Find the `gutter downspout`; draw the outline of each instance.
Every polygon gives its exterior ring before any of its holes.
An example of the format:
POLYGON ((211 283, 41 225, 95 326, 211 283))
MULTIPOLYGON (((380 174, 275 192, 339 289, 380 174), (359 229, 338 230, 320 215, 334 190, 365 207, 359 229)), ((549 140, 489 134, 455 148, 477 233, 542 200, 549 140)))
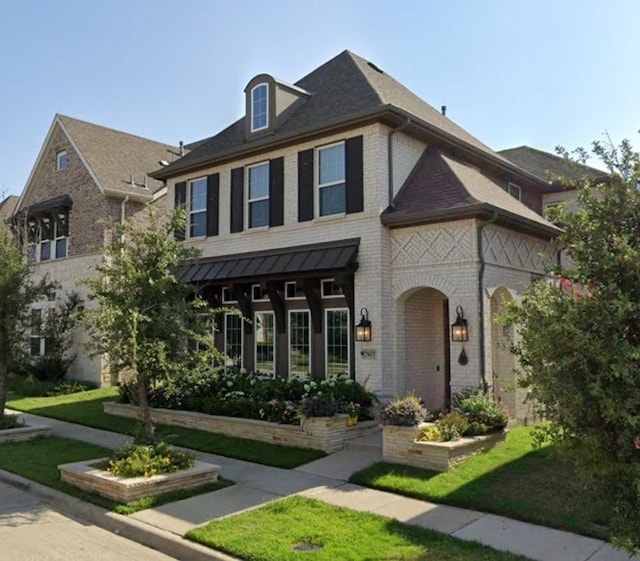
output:
POLYGON ((394 191, 393 172, 393 145, 392 140, 396 133, 401 131, 411 123, 411 118, 407 117, 405 122, 389 132, 388 137, 388 207, 393 208, 394 191))
POLYGON ((498 212, 494 210, 491 218, 478 226, 477 232, 478 240, 478 256, 480 264, 478 278, 479 287, 478 296, 478 304, 480 324, 480 369, 482 385, 482 389, 485 394, 488 390, 488 385, 486 377, 486 368, 485 361, 486 355, 485 346, 484 305, 483 283, 486 264, 483 253, 482 233, 485 227, 495 222, 498 217, 498 212))
POLYGON ((121 205, 121 221, 120 219, 121 224, 124 224, 126 219, 126 204, 129 200, 130 197, 128 195, 122 200, 121 205))

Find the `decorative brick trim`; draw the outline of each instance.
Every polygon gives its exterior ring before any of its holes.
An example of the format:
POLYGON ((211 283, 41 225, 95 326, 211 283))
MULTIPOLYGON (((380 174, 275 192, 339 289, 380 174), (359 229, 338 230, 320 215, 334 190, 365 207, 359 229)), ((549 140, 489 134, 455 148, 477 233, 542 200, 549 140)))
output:
POLYGON ((406 277, 394 284, 392 291, 392 296, 395 301, 402 296, 408 297, 407 291, 420 288, 433 288, 438 290, 450 298, 456 294, 456 286, 444 278, 427 272, 419 272, 406 277))

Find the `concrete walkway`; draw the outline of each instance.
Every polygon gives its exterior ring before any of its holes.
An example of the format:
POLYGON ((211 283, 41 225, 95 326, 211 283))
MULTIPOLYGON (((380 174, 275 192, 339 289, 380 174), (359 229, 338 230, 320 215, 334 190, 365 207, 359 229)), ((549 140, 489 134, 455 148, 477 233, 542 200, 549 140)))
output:
MULTIPOLYGON (((150 532, 160 532, 184 543, 181 537, 189 530, 212 519, 231 515, 292 494, 299 494, 351 509, 370 512, 397 519, 402 522, 438 531, 460 539, 479 542, 499 550, 509 551, 538 561, 621 561, 630 559, 628 555, 614 549, 603 541, 493 515, 408 498, 347 483, 348 477, 353 473, 382 459, 377 435, 370 435, 349 443, 344 450, 290 471, 215 455, 197 452, 199 459, 221 465, 221 476, 235 481, 237 485, 214 492, 139 512, 125 518, 141 528, 148 527, 150 532)), ((123 435, 30 415, 24 415, 25 419, 52 426, 52 434, 110 447, 117 448, 129 439, 123 435)), ((179 559, 204 559, 199 551, 196 555, 179 559)), ((229 556, 214 556, 210 559, 229 559, 229 556)), ((632 561, 640 561, 640 557, 633 557, 632 561)))

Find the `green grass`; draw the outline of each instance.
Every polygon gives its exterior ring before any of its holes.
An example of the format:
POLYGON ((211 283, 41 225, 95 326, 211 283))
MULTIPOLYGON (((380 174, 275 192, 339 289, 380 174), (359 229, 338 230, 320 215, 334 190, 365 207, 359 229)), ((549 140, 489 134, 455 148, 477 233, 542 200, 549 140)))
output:
POLYGON ((442 473, 406 466, 383 463, 377 464, 356 473, 350 478, 351 482, 420 499, 493 513, 534 523, 606 539, 606 509, 598 507, 594 499, 581 487, 570 466, 550 446, 539 449, 532 449, 530 427, 520 427, 509 432, 506 442, 483 454, 472 458, 448 472, 442 473))
POLYGON ((303 497, 295 496, 267 504, 258 509, 211 522, 188 532, 187 538, 248 561, 293 561, 301 559, 312 559, 316 561, 361 561, 365 560, 424 561, 518 561, 526 558, 496 551, 476 543, 460 541, 442 534, 405 524, 374 514, 353 511, 303 497), (294 547, 306 544, 322 547, 312 551, 296 551, 294 547))
POLYGON ((61 481, 57 466, 61 464, 94 459, 111 455, 111 450, 98 446, 70 439, 57 437, 46 437, 24 442, 7 443, 0 445, 0 468, 83 500, 122 514, 127 514, 223 488, 233 484, 230 480, 221 479, 214 483, 207 484, 191 490, 183 490, 154 497, 147 497, 124 505, 81 490, 61 481))
MULTIPOLYGON (((200 451, 262 464, 272 466, 290 469, 325 456, 322 451, 277 445, 175 426, 157 425, 157 435, 173 444, 200 451)), ((20 398, 16 396, 7 403, 7 407, 34 414, 129 435, 136 435, 138 422, 134 420, 105 414, 103 410, 103 403, 118 398, 118 388, 103 388, 73 394, 50 397, 28 397, 20 398)))

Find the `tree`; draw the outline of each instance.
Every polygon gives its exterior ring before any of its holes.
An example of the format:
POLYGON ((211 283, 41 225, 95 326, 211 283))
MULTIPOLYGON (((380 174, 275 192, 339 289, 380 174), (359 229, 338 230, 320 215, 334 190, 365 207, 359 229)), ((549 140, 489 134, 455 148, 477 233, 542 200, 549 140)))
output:
POLYGON ((94 354, 107 355, 111 370, 121 376, 130 376, 136 383, 140 419, 143 425, 144 438, 148 443, 156 440, 150 414, 149 393, 155 384, 191 369, 211 363, 214 351, 211 338, 212 326, 205 316, 208 309, 205 303, 196 293, 193 285, 177 280, 176 273, 199 255, 198 251, 174 240, 172 233, 184 227, 184 211, 178 211, 169 218, 166 225, 162 226, 150 208, 150 227, 145 227, 129 222, 113 224, 114 240, 108 246, 101 264, 96 266, 97 276, 85 281, 97 306, 85 310, 85 321, 92 338, 90 348, 94 354))
POLYGON ((609 173, 604 181, 581 180, 577 211, 572 213, 566 208, 553 209, 552 219, 563 225, 564 232, 558 241, 569 256, 568 265, 554 267, 555 282, 539 282, 531 286, 520 303, 512 304, 506 323, 516 326, 519 335, 512 347, 521 364, 520 383, 531 390, 550 423, 545 433, 554 441, 564 443, 574 459, 578 474, 584 477, 590 491, 602 500, 604 512, 611 512, 610 527, 616 543, 632 552, 640 550, 640 195, 640 157, 627 140, 616 147, 610 142, 592 144, 592 151, 606 166, 609 173))
POLYGON ((30 305, 45 298, 55 289, 55 285, 46 276, 36 282, 32 277, 32 268, 27 262, 11 229, 4 221, 0 221, 0 422, 3 418, 7 397, 9 372, 24 358, 26 346, 25 335, 31 321, 30 305))

